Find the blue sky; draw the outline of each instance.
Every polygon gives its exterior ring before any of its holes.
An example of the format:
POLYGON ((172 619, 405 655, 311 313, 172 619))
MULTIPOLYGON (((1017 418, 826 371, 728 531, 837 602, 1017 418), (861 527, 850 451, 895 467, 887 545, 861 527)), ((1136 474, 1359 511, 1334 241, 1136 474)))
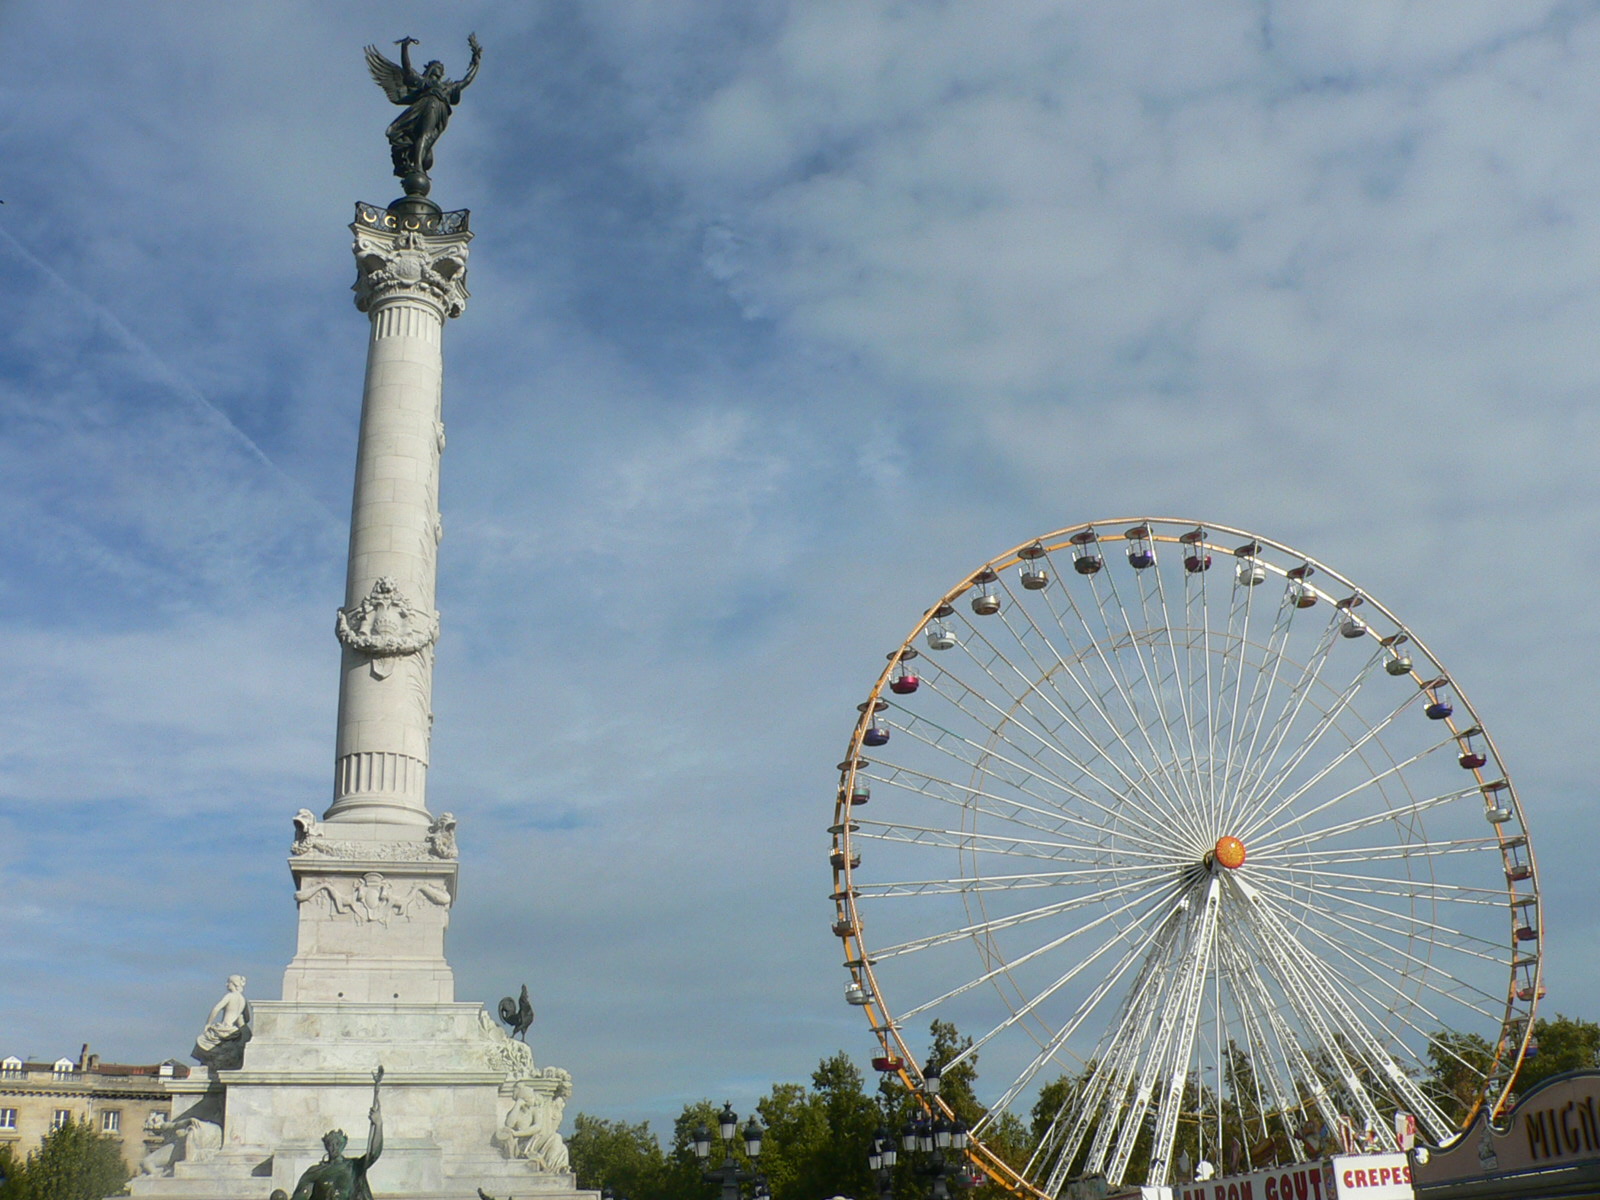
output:
POLYGON ((573 1109, 662 1123, 688 1098, 749 1099, 840 1047, 868 1056, 867 1030, 842 1000, 823 833, 856 702, 924 607, 987 557, 1039 533, 1091 518, 1162 512, 1258 530, 1336 566, 1401 615, 1451 667, 1512 764, 1544 875, 1551 1007, 1595 1017, 1592 760, 1600 362, 1600 5, 1571 3, 901 3, 124 4, 95 9, 13 0, 0 9, 5 91, 0 266, 12 302, 0 327, 0 868, 0 1051, 51 1059, 86 1042, 122 1062, 182 1055, 230 971, 272 999, 293 949, 289 815, 328 803, 344 542, 364 348, 346 232, 354 200, 389 201, 386 100, 365 75, 360 46, 410 34, 458 73, 475 29, 485 65, 439 149, 434 197, 473 211, 472 303, 446 336, 448 421, 432 806, 459 816, 464 872, 449 943, 461 998, 491 1000, 531 984, 536 1055, 578 1077, 573 1109))

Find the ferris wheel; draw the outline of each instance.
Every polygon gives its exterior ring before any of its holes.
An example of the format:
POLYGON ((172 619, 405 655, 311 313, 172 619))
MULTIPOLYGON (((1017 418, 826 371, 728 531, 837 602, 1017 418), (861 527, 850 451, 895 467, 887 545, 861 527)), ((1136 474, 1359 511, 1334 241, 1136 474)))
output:
POLYGON ((1412 1113, 1423 1136, 1444 1140, 1481 1104, 1502 1108, 1530 1042, 1542 981, 1540 898, 1523 810, 1493 742, 1454 678, 1397 616, 1341 574, 1288 547, 1239 529, 1148 517, 1070 526, 1006 550, 966 576, 919 619, 862 702, 840 775, 832 833, 834 932, 846 950, 846 999, 864 1011, 891 1064, 922 1087, 913 1041, 932 1020, 951 1020, 972 1042, 956 1061, 982 1055, 972 1156, 993 1177, 1025 1195, 1059 1196, 1074 1176, 1167 1185, 1204 1158, 1226 1172, 1315 1157, 1335 1129, 1375 1149, 1397 1149, 1396 1113, 1412 1113), (1020 1124, 1037 1148, 1002 1154, 1020 1124))

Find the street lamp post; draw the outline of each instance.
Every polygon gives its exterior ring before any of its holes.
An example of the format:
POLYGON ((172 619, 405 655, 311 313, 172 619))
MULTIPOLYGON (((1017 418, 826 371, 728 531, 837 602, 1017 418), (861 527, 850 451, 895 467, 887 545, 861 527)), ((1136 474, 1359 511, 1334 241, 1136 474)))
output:
POLYGON ((880 1126, 874 1135, 868 1158, 870 1168, 876 1176, 879 1193, 883 1200, 892 1200, 892 1171, 897 1161, 898 1154, 894 1140, 885 1128, 880 1126))
MULTIPOLYGON (((738 1132, 738 1117, 728 1101, 717 1117, 718 1129, 724 1152, 724 1165, 714 1169, 707 1167, 711 1155, 710 1136, 704 1125, 698 1125, 691 1135, 693 1151, 702 1168, 703 1181, 720 1185, 721 1200, 742 1200, 741 1183, 754 1182, 750 1200, 764 1200, 768 1195, 764 1177, 757 1171, 743 1169, 734 1157, 734 1139, 738 1132)), ((742 1132, 746 1153, 753 1167, 759 1159, 764 1131, 753 1115, 742 1132)))
MULTIPOLYGON (((927 1157, 915 1167, 916 1174, 930 1181, 933 1200, 951 1200, 951 1183, 958 1188, 971 1187, 973 1182, 965 1163, 965 1153, 969 1140, 967 1128, 960 1120, 950 1120, 932 1104, 941 1092, 941 1071, 937 1064, 931 1063, 922 1071, 923 1091, 935 1115, 910 1121, 902 1128, 899 1147, 908 1153, 919 1153, 927 1157)), ((899 1160, 893 1137, 881 1126, 874 1137, 868 1161, 877 1178, 880 1200, 892 1200, 892 1169, 899 1160)))

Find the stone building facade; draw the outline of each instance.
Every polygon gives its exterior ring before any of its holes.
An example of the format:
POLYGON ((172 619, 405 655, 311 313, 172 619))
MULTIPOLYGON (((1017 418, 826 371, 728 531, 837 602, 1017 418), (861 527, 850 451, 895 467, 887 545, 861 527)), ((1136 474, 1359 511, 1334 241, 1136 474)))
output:
POLYGON ((76 1060, 64 1057, 51 1062, 26 1061, 12 1054, 0 1059, 0 1145, 8 1145, 20 1157, 38 1148, 46 1134, 69 1120, 88 1123, 93 1129, 107 1133, 122 1142, 123 1157, 131 1174, 146 1151, 146 1128, 154 1114, 170 1115, 172 1100, 164 1085, 168 1080, 187 1078, 190 1068, 173 1062, 151 1065, 106 1064, 84 1044, 76 1060))

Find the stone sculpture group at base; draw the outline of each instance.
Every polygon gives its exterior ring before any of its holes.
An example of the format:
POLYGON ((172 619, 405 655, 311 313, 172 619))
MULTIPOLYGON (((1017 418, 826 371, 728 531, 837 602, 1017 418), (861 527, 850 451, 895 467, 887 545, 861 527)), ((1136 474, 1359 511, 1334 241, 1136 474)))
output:
POLYGON ((545 1068, 537 1081, 527 1080, 518 1083, 513 1090, 513 1105, 491 1140, 508 1157, 528 1160, 544 1171, 561 1173, 570 1170, 568 1150, 559 1132, 567 1100, 571 1094, 571 1076, 560 1068, 545 1068))
POLYGON ((181 1161, 204 1162, 210 1159, 222 1144, 222 1128, 220 1124, 194 1117, 185 1117, 174 1121, 156 1112, 146 1124, 145 1131, 148 1136, 160 1138, 160 1143, 142 1157, 139 1167, 139 1175, 171 1177, 175 1163, 181 1161))

